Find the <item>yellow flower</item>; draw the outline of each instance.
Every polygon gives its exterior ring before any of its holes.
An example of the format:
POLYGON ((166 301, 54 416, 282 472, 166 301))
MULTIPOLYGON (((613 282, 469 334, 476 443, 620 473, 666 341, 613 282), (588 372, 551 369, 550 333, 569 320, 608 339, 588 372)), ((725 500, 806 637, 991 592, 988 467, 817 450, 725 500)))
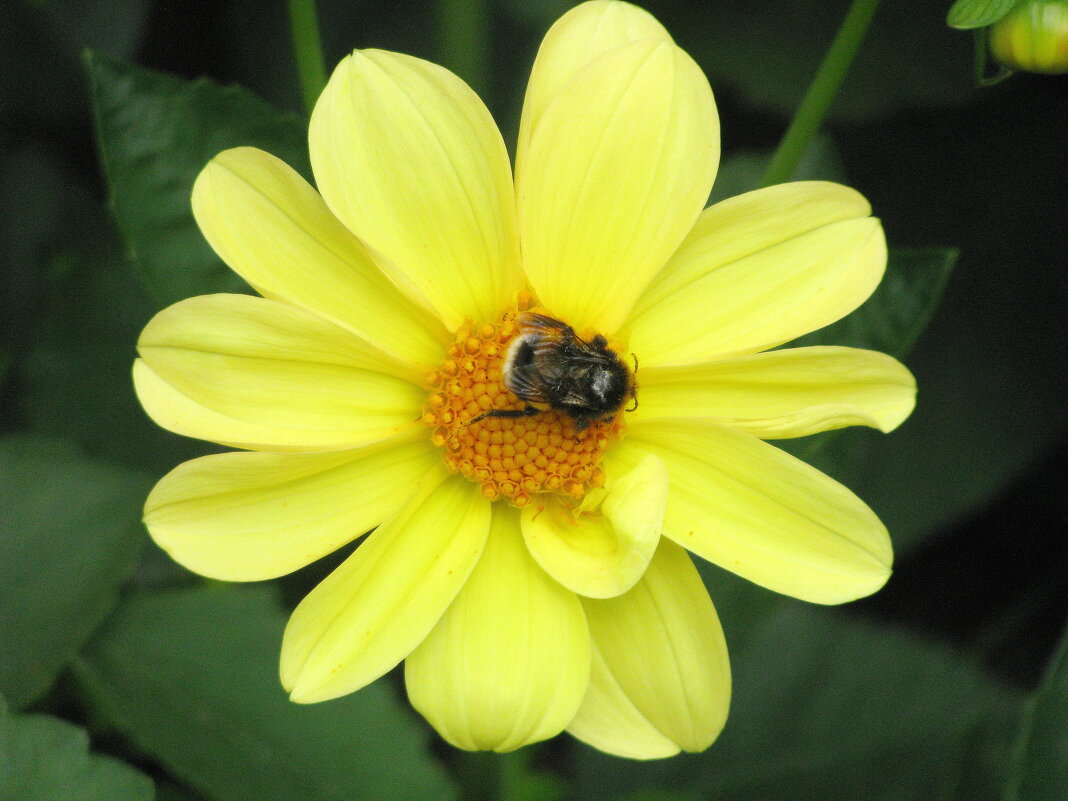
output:
POLYGON ((888 579, 892 558, 887 532, 875 515, 843 486, 763 441, 860 424, 889 431, 911 413, 915 388, 908 370, 885 354, 835 347, 768 350, 843 317, 870 296, 885 268, 885 241, 865 199, 849 188, 822 182, 793 183, 752 192, 703 210, 718 164, 718 117, 706 77, 651 15, 625 3, 596 0, 574 8, 552 27, 540 49, 526 95, 513 180, 505 145, 486 108, 464 83, 443 68, 409 56, 373 50, 355 52, 337 67, 311 118, 310 151, 318 192, 278 159, 251 147, 225 151, 204 168, 192 195, 197 222, 217 253, 264 297, 216 295, 185 300, 157 314, 141 336, 133 377, 145 410, 168 430, 244 449, 185 462, 159 482, 147 501, 145 519, 154 540, 190 570, 226 581, 266 580, 295 570, 374 529, 364 542, 298 606, 287 627, 281 655, 281 680, 296 702, 320 701, 355 691, 403 661, 410 701, 449 742, 466 749, 508 750, 567 731, 600 750, 644 759, 707 748, 727 716, 731 680, 722 629, 686 549, 775 591, 818 603, 839 603, 872 593, 888 579), (599 333, 627 366, 637 359, 637 409, 583 426, 559 408, 521 417, 477 417, 486 410, 526 408, 502 383, 506 357, 527 308, 552 316, 589 341, 599 333))

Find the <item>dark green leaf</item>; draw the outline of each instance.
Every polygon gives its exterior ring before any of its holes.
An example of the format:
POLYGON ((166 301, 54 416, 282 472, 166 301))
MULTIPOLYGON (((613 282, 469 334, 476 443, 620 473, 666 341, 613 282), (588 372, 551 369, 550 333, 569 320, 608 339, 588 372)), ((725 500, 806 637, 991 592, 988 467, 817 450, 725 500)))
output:
POLYGON ((109 757, 90 754, 89 741, 83 730, 63 720, 46 715, 12 715, 7 713, 0 698, 0 801, 152 801, 154 794, 152 780, 130 766, 109 757))
POLYGON ((20 423, 36 432, 77 441, 89 454, 147 471, 156 477, 181 461, 206 452, 206 445, 163 431, 150 420, 137 403, 130 376, 138 335, 152 314, 154 305, 144 287, 122 255, 113 224, 102 209, 94 208, 86 198, 85 229, 77 246, 65 248, 46 264, 43 296, 32 321, 22 333, 29 346, 11 368, 18 376, 22 391, 15 406, 20 412, 20 423))
POLYGON ((1063 801, 1068 798, 1068 629, 1066 631, 1044 677, 1025 714, 1021 725, 1010 785, 1006 793, 1006 801, 1063 801))
POLYGON ((940 248, 899 248, 891 250, 884 278, 871 297, 856 311, 839 321, 790 343, 790 347, 809 345, 841 345, 878 350, 901 358, 908 353, 934 313, 958 255, 957 250, 940 248))
POLYGON ((222 87, 205 79, 191 82, 93 54, 85 59, 100 151, 108 182, 112 208, 128 247, 159 301, 165 305, 193 295, 224 291, 247 291, 247 286, 219 260, 199 232, 190 209, 190 194, 195 177, 208 161, 223 149, 243 145, 256 146, 272 153, 308 175, 305 125, 296 117, 283 114, 239 86, 222 87))
POLYGON ((0 689, 16 707, 23 706, 43 693, 114 604, 119 586, 131 571, 143 536, 139 513, 149 484, 141 475, 84 457, 67 444, 25 434, 0 440, 0 689))
POLYGON ((948 12, 946 21, 949 26, 959 29, 971 29, 985 27, 993 24, 1005 16, 1018 4, 1021 0, 957 0, 948 12))
MULTIPOLYGON (((730 718, 720 740, 703 754, 644 764, 624 763, 583 748, 575 764, 582 799, 624 796, 641 788, 669 787, 698 793, 701 798, 745 799, 749 801, 930 801, 995 801, 1010 744, 1004 734, 1018 702, 1016 694, 985 676, 975 663, 954 650, 906 633, 850 619, 840 611, 807 607, 787 600, 772 601, 758 615, 746 614, 744 601, 725 599, 727 584, 716 581, 711 588, 723 615, 730 645, 734 687, 730 718), (732 637, 738 629, 748 629, 746 637, 732 637)), ((754 590, 734 581, 745 594, 754 590)))
POLYGON ((285 618, 270 588, 221 586, 132 596, 112 617, 107 628, 91 643, 77 672, 102 708, 138 747, 159 760, 177 777, 206 796, 227 801, 350 801, 357 798, 431 801, 455 797, 453 789, 427 751, 423 732, 383 681, 342 699, 305 707, 289 702, 278 680, 277 660, 285 618))

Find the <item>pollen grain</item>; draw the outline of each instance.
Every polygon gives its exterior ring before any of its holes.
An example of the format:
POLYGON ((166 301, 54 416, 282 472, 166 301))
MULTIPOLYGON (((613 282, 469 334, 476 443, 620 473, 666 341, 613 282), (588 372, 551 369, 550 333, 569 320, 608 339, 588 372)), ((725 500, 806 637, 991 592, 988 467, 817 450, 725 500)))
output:
POLYGON ((522 410, 528 405, 506 388, 502 380, 502 370, 509 343, 517 333, 516 314, 535 307, 531 298, 523 293, 515 306, 494 323, 465 323, 456 334, 441 367, 427 376, 428 397, 422 419, 431 430, 431 441, 441 449, 447 468, 481 485, 482 494, 492 500, 503 499, 518 507, 526 506, 537 493, 552 493, 579 501, 591 489, 604 485, 604 473, 599 463, 609 444, 621 435, 625 425, 620 414, 612 423, 592 422, 585 430, 577 431, 574 419, 564 412, 549 409, 530 416, 514 418, 488 417, 470 422, 489 410, 522 410))

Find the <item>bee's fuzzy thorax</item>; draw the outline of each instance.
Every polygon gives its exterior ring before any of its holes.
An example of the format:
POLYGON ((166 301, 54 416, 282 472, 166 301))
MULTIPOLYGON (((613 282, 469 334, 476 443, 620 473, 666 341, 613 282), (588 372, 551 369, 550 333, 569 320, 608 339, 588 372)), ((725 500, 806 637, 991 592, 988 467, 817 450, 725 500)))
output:
POLYGON ((604 477, 599 462, 609 443, 620 436, 625 426, 621 412, 634 391, 634 376, 602 337, 579 338, 570 327, 547 314, 526 294, 497 322, 478 325, 469 322, 458 331, 441 367, 428 376, 429 394, 423 417, 449 468, 481 484, 483 493, 490 498, 503 498, 518 506, 526 505, 534 495, 548 492, 580 500, 591 488, 603 485, 604 477))

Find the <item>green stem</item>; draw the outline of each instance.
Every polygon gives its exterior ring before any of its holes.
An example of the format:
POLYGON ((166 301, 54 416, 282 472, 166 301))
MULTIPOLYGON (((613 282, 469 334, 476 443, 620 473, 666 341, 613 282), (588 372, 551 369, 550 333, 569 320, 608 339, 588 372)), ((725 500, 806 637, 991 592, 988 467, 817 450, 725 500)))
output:
POLYGON ((441 35, 442 63, 462 78, 478 93, 485 98, 486 65, 489 55, 489 13, 486 0, 439 0, 439 19, 441 35))
POLYGON ((854 0, 844 20, 804 98, 780 143, 762 179, 762 186, 768 186, 789 180, 831 104, 865 36, 880 0, 854 0))
POLYGON ((288 8, 297 66, 305 108, 310 115, 318 98, 326 84, 326 77, 315 4, 315 0, 288 0, 288 8))
POLYGON ((501 797, 502 783, 501 755, 491 752, 477 752, 458 751, 453 754, 454 774, 462 788, 461 801, 495 801, 501 797))

